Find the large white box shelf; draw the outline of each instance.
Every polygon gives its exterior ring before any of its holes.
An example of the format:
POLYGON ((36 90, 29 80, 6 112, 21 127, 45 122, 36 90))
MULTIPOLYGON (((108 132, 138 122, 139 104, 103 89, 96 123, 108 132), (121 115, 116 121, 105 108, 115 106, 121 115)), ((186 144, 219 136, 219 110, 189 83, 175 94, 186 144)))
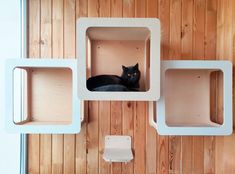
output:
POLYGON ((161 98, 156 102, 157 124, 154 123, 154 119, 150 118, 150 122, 157 130, 159 134, 164 135, 228 135, 232 133, 232 64, 228 61, 162 61, 161 66, 161 98), (215 121, 214 117, 219 117, 223 119, 215 121))
POLYGON ((80 99, 85 100, 138 100, 155 101, 159 99, 160 93, 160 22, 158 19, 148 18, 80 18, 77 22, 77 46, 78 70, 79 74, 78 79, 78 94, 80 99), (86 82, 89 77, 104 74, 108 74, 121 75, 122 69, 122 65, 127 66, 132 66, 138 63, 141 72, 140 85, 140 91, 128 91, 124 92, 118 91, 113 92, 109 91, 90 91, 87 89, 86 82))
POLYGON ((80 117, 83 116, 83 107, 82 109, 83 102, 78 99, 77 95, 77 61, 75 60, 38 59, 10 59, 6 61, 6 81, 5 85, 6 93, 6 112, 5 117, 7 130, 11 132, 24 133, 76 133, 80 132, 81 122, 80 117), (17 102, 15 102, 17 93, 14 92, 17 85, 15 84, 16 80, 15 77, 18 72, 22 73, 24 84, 19 86, 23 92, 23 96, 19 96, 22 101, 22 106, 15 106, 17 102), (15 108, 20 108, 21 113, 17 113, 15 108), (20 116, 14 114, 22 114, 21 119, 14 119, 20 116))

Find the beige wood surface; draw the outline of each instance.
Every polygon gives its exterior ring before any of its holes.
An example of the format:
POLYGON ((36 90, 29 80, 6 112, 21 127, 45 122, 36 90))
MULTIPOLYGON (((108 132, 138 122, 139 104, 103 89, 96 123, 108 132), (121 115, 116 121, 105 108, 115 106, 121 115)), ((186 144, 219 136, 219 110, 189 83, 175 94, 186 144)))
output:
MULTIPOLYGON (((235 135, 221 137, 159 136, 153 128, 149 126, 147 116, 147 102, 120 102, 100 101, 98 102, 89 102, 85 121, 82 126, 81 133, 77 135, 29 135, 28 142, 28 173, 33 174, 49 173, 58 174, 66 173, 73 174, 167 174, 235 174, 235 135), (132 136, 133 146, 135 156, 134 161, 126 164, 107 164, 102 159, 103 138, 107 134, 120 134, 132 136)), ((29 57, 51 56, 55 58, 67 57, 75 59, 75 22, 80 16, 127 17, 158 17, 161 21, 161 59, 207 59, 230 60, 235 64, 235 48, 234 44, 235 24, 235 0, 229 0, 50 0, 29 0, 29 28, 28 32, 29 40, 29 57)), ((215 97, 221 101, 221 96, 218 92, 215 97)), ((212 89, 218 88, 217 81, 212 89)), ((220 121, 219 117, 213 119, 220 121)))

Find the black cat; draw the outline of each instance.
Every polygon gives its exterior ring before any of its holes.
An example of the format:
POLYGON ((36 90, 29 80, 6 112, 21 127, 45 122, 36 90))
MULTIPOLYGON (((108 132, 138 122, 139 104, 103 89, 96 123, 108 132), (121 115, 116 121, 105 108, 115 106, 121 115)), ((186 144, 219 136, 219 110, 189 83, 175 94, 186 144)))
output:
POLYGON ((140 72, 138 67, 138 63, 134 66, 127 67, 123 66, 122 67, 123 71, 121 76, 113 75, 100 75, 92 77, 90 77, 87 81, 87 86, 88 90, 93 91, 138 91, 139 89, 139 82, 141 73, 140 72))

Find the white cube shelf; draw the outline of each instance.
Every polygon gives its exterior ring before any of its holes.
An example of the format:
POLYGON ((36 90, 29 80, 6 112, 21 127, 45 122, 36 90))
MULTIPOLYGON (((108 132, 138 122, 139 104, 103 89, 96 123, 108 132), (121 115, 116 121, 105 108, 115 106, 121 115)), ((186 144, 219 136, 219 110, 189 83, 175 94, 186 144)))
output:
POLYGON ((153 118, 150 118, 150 124, 156 128, 159 134, 164 135, 228 135, 232 133, 232 64, 228 61, 162 61, 161 66, 161 98, 156 102, 157 124, 155 123, 153 118), (216 116, 224 119, 218 121, 212 119, 216 116), (214 86, 216 80, 217 86, 214 86), (217 98, 215 95, 217 90, 217 98))
POLYGON ((138 100, 155 101, 159 99, 160 95, 160 22, 158 19, 148 18, 80 18, 77 22, 77 45, 78 71, 78 94, 80 99, 85 100, 138 100), (121 92, 117 91, 113 92, 105 91, 100 92, 87 90, 86 81, 89 77, 104 74, 108 74, 121 75, 122 69, 122 65, 127 66, 132 66, 136 64, 138 62, 141 73, 140 84, 140 91, 131 91, 121 92))
POLYGON ((77 74, 77 60, 39 59, 10 59, 6 61, 6 81, 5 85, 6 95, 6 112, 5 117, 6 125, 6 129, 11 132, 24 133, 76 133, 80 132, 81 122, 80 118, 83 113, 83 108, 81 108, 83 102, 78 99, 77 95, 77 74), (14 92, 15 72, 17 70, 21 70, 25 71, 24 78, 24 86, 20 86, 24 92, 23 96, 20 97, 24 104, 19 106, 15 106, 17 102, 14 101, 16 97, 14 92), (17 107, 23 111, 20 113, 14 112, 17 107), (14 114, 22 115, 18 122, 15 118, 20 116, 14 114))

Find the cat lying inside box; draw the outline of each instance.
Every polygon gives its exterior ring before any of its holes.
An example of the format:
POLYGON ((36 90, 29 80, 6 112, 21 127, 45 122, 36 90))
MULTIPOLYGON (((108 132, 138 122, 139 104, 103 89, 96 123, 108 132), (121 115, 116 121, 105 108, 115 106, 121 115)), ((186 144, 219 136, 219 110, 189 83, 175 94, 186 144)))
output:
POLYGON ((113 75, 101 75, 90 77, 87 81, 87 89, 91 91, 139 91, 139 82, 141 74, 138 67, 138 62, 136 65, 127 67, 123 66, 122 65, 122 69, 123 71, 121 76, 113 75))

